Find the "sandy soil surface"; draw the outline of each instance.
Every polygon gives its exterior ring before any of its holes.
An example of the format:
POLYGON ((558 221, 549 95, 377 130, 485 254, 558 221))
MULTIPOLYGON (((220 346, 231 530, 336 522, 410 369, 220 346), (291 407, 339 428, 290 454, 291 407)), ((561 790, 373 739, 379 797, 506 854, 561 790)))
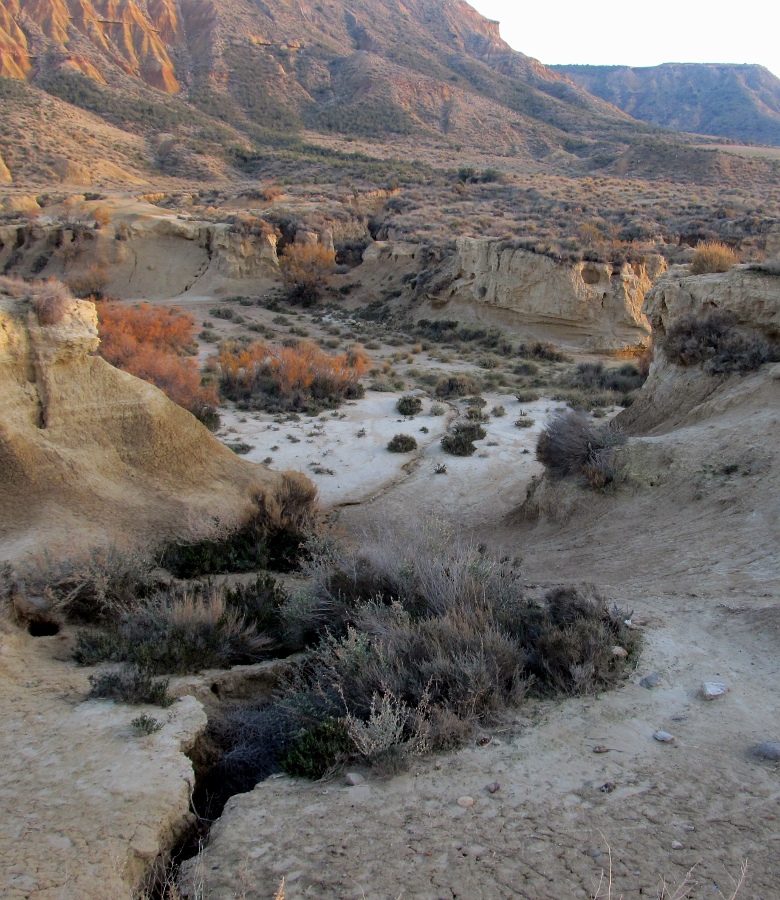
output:
POLYGON ((194 769, 185 754, 207 721, 201 705, 193 697, 185 697, 166 710, 146 709, 164 725, 156 734, 140 738, 130 724, 142 710, 106 701, 84 701, 89 689, 87 674, 70 662, 71 638, 64 634, 34 638, 13 629, 1 629, 0 636, 0 759, 0 896, 9 900, 85 900, 119 900, 130 897, 133 887, 154 862, 162 846, 172 846, 187 818, 194 769))
POLYGON ((486 412, 503 404, 507 415, 491 418, 484 426, 488 436, 476 444, 478 450, 472 457, 460 458, 445 453, 439 444, 448 424, 466 407, 463 402, 446 404, 446 415, 436 416, 429 414, 434 402, 421 396, 423 411, 415 417, 401 417, 395 406, 401 394, 368 391, 365 399, 349 403, 333 414, 325 413, 316 418, 304 417, 298 422, 275 422, 272 415, 223 409, 220 436, 226 443, 245 442, 254 448, 243 457, 257 463, 272 457, 271 468, 281 471, 292 469, 303 471, 317 484, 322 504, 327 507, 364 503, 393 490, 392 503, 406 505, 413 497, 418 515, 460 512, 465 517, 479 517, 485 490, 507 511, 517 505, 531 476, 541 471, 533 453, 539 431, 557 406, 545 398, 530 404, 519 404, 514 395, 484 394, 486 412), (404 454, 391 453, 386 449, 388 441, 399 432, 416 438, 419 450, 404 454), (518 428, 514 423, 523 412, 536 423, 530 428, 518 428), (436 475, 436 464, 446 464, 446 474, 436 475))

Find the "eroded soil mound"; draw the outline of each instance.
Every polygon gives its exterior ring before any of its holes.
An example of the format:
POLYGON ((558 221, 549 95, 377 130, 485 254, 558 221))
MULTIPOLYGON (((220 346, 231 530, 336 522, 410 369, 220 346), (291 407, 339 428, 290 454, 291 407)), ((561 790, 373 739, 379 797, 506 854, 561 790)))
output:
POLYGON ((74 546, 111 542, 150 545, 170 536, 190 533, 218 518, 225 523, 242 518, 254 495, 276 490, 281 478, 263 467, 240 460, 192 416, 151 385, 114 368, 93 353, 98 345, 96 309, 92 303, 73 299, 49 285, 33 287, 6 279, 0 287, 0 486, 0 558, 10 559, 45 547, 73 552, 74 546))

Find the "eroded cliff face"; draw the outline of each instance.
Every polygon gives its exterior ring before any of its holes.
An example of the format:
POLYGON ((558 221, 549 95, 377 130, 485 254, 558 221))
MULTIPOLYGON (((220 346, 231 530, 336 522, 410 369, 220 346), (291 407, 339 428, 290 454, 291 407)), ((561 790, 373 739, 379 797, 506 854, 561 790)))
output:
POLYGON ((66 279, 80 276, 95 266, 104 271, 106 280, 103 287, 109 295, 119 298, 169 299, 192 289, 207 293, 229 288, 231 282, 267 284, 278 278, 277 237, 271 230, 247 234, 224 225, 193 221, 157 215, 134 215, 124 219, 120 217, 99 231, 89 227, 29 224, 0 227, 0 265, 12 274, 24 277, 56 277, 66 279))
POLYGON ((512 312, 523 324, 557 326, 578 336, 585 345, 595 348, 612 349, 647 344, 649 337, 649 323, 642 311, 643 301, 656 276, 665 269, 665 261, 659 255, 642 264, 625 264, 618 269, 606 263, 581 262, 574 264, 560 264, 546 257, 498 241, 462 238, 457 241, 457 252, 452 264, 455 276, 446 293, 448 297, 512 312))
MULTIPOLYGON (((660 278, 646 296, 643 309, 651 325, 654 344, 654 358, 648 379, 634 404, 619 416, 619 420, 626 431, 640 433, 661 433, 715 414, 730 405, 744 405, 746 415, 760 384, 772 384, 776 397, 780 376, 780 365, 767 365, 751 375, 712 375, 699 366, 681 367, 673 364, 665 357, 663 339, 671 325, 681 317, 691 315, 701 316, 716 308, 731 313, 738 324, 757 330, 773 340, 780 340, 780 277, 754 271, 745 266, 738 266, 725 273, 691 276, 688 267, 676 266, 660 278)), ((758 403, 759 408, 750 418, 754 427, 762 418, 775 412, 758 403)), ((767 434, 771 434, 776 426, 767 424, 767 434)))
POLYGON ((33 70, 32 60, 38 56, 41 49, 55 47, 61 54, 60 67, 80 72, 104 84, 103 73, 84 54, 96 51, 128 74, 155 88, 170 94, 178 93, 181 87, 170 52, 185 42, 184 30, 175 0, 153 0, 143 3, 132 0, 0 0, 0 75, 17 79, 27 78, 33 70))
POLYGON ((276 491, 282 476, 238 458, 191 415, 151 385, 117 369, 93 353, 98 344, 95 304, 69 299, 56 305, 55 313, 39 315, 32 307, 26 285, 4 279, 0 289, 0 560, 48 549, 73 549, 93 544, 153 545, 173 536, 186 534, 218 517, 226 523, 247 515, 255 494, 276 491))

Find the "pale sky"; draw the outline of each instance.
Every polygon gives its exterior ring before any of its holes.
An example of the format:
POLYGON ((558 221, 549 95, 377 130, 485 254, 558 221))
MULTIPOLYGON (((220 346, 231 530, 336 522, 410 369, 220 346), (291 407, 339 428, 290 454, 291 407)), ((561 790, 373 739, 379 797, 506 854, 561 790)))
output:
POLYGON ((683 0, 658 0, 652 4, 619 0, 568 0, 520 2, 516 0, 467 0, 484 16, 501 22, 501 35, 512 47, 547 64, 575 64, 648 66, 668 62, 699 62, 754 63, 763 65, 780 78, 780 6, 773 0, 753 0, 742 5, 716 0, 704 3, 694 3, 683 0))

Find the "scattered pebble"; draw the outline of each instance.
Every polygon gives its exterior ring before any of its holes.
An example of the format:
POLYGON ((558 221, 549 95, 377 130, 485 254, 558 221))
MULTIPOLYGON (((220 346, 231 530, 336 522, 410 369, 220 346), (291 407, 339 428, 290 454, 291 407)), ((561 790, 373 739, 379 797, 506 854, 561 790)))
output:
POLYGON ((673 842, 672 842, 671 846, 673 850, 682 850, 684 845, 680 842, 679 841, 675 841, 673 842))
POLYGON ((657 741, 665 743, 675 743, 675 738, 671 734, 665 731, 656 731, 653 736, 657 741))
POLYGON ((498 792, 501 787, 498 782, 494 782, 487 785, 486 789, 490 794, 494 794, 498 792))
POLYGON ((624 648, 620 646, 614 646, 612 649, 612 655, 618 658, 626 658, 628 655, 628 651, 624 648))
POLYGON ((461 796, 457 801, 458 805, 463 808, 469 808, 473 806, 475 802, 473 798, 469 796, 461 796))
POLYGON ((759 744, 754 748, 754 752, 756 755, 772 761, 780 761, 780 742, 764 742, 759 744))
POLYGON ((725 695, 730 690, 727 686, 721 683, 709 682, 703 682, 701 689, 701 694, 705 700, 712 700, 719 696, 725 695))
POLYGON ((651 673, 640 680, 639 684, 643 687, 649 689, 653 688, 660 684, 661 678, 657 673, 651 673))
POLYGON ((347 785, 352 786, 356 786, 365 783, 365 778, 358 773, 351 772, 346 774, 345 779, 347 785))

